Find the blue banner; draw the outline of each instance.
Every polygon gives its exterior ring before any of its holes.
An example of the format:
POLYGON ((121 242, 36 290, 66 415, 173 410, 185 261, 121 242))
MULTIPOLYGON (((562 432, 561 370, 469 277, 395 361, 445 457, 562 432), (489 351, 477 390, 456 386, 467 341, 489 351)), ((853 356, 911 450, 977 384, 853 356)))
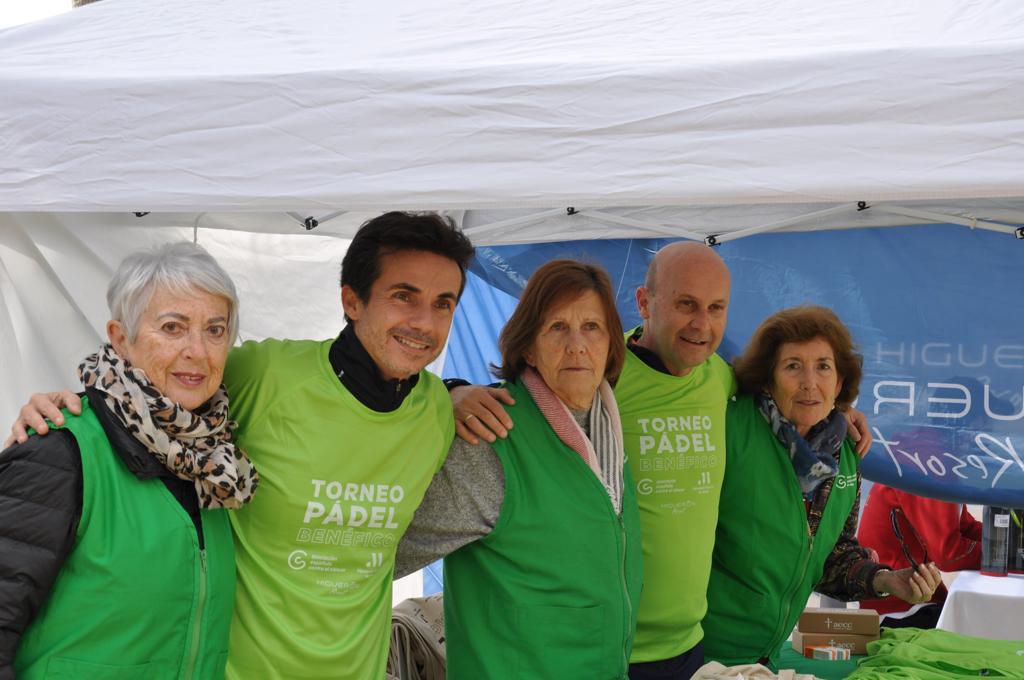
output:
MULTIPOLYGON (((717 247, 733 274, 728 330, 719 352, 727 361, 744 347, 759 322, 778 309, 806 303, 830 306, 849 327, 864 357, 864 374, 856 406, 868 416, 876 440, 862 467, 867 478, 930 497, 958 502, 1024 506, 1024 279, 1019 271, 1024 260, 1024 243, 1011 236, 947 225, 759 235, 729 242, 717 247)), ((669 239, 586 241, 480 248, 454 325, 444 375, 490 383, 487 364, 497 361, 497 337, 529 275, 541 264, 557 256, 582 259, 603 265, 615 283, 618 307, 626 328, 639 324, 634 291, 642 283, 650 258, 669 239)))

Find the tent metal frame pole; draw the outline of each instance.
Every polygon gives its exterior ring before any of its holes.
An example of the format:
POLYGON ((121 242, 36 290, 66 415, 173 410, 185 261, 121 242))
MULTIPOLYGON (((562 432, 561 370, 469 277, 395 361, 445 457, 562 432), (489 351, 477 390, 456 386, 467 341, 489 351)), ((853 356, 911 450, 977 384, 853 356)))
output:
POLYGON ((193 223, 193 243, 198 245, 198 237, 199 223, 208 212, 200 212, 196 217, 193 223))
POLYGON ((284 213, 308 231, 312 230, 324 223, 348 212, 344 210, 336 210, 320 217, 306 216, 305 217, 301 214, 293 211, 289 211, 284 213))
POLYGON ((580 209, 577 214, 584 215, 599 221, 644 229, 660 234, 675 237, 681 237, 696 241, 704 241, 705 235, 685 229, 680 229, 636 219, 610 214, 597 209, 580 209))
MULTIPOLYGON (((1019 225, 1014 225, 888 204, 868 204, 861 202, 850 202, 771 223, 719 234, 705 235, 691 230, 612 214, 599 209, 569 209, 556 208, 464 229, 466 235, 475 238, 504 229, 538 222, 550 217, 571 217, 582 215, 601 222, 642 229, 664 236, 682 238, 715 245, 762 233, 780 231, 809 221, 847 212, 870 210, 917 219, 939 224, 948 223, 975 229, 983 229, 1011 235, 1021 238, 1023 228, 1019 225)), ((295 211, 285 213, 298 223, 309 228, 308 219, 295 211)), ((315 219, 317 223, 322 223, 344 214, 345 210, 339 210, 315 219)))
POLYGON ((927 220, 938 224, 947 223, 954 224, 974 229, 984 229, 1014 235, 1018 233, 1021 227, 969 217, 963 217, 895 205, 881 204, 869 206, 871 210, 908 217, 927 220))
POLYGON ((565 210, 561 208, 537 212, 532 214, 468 228, 463 230, 464 234, 471 237, 477 237, 483 234, 487 234, 504 228, 526 224, 539 221, 550 216, 561 215, 565 215, 565 210))
POLYGON ((718 244, 761 233, 777 231, 815 219, 827 217, 837 214, 856 211, 858 207, 858 203, 847 203, 767 224, 717 235, 714 236, 714 243, 718 244))

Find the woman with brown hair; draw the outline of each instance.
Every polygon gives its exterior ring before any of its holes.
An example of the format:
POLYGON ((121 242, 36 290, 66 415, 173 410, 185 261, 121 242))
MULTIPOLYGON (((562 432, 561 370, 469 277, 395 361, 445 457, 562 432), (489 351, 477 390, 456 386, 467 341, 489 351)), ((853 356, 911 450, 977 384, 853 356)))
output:
POLYGON ((783 310, 767 318, 755 332, 744 354, 733 362, 740 391, 727 412, 727 462, 708 592, 708 612, 703 622, 706 657, 729 665, 761 661, 773 666, 812 590, 847 601, 891 594, 911 603, 927 601, 941 580, 933 563, 894 571, 873 561, 856 539, 860 481, 859 460, 846 436, 847 422, 842 413, 858 395, 862 361, 844 324, 826 307, 804 306, 783 310))
POLYGON ((544 265, 531 277, 514 312, 500 335, 501 363, 495 370, 516 402, 508 410, 516 425, 507 438, 473 445, 456 438, 443 469, 437 474, 399 547, 397 574, 409 573, 445 555, 445 614, 448 678, 626 679, 641 581, 639 520, 633 484, 624 460, 621 426, 611 386, 622 368, 625 349, 610 280, 600 268, 571 260, 556 260, 544 265))

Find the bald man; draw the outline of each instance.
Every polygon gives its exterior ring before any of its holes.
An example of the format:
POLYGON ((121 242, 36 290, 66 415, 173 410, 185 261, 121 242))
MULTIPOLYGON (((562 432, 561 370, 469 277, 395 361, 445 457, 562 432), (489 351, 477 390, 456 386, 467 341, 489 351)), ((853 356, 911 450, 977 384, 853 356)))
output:
POLYGON ((630 679, 689 678, 703 663, 701 622, 707 607, 706 591, 710 572, 721 485, 725 469, 725 409, 737 386, 731 369, 716 353, 725 332, 730 292, 730 274, 723 260, 708 247, 697 243, 676 243, 661 249, 652 260, 644 285, 636 290, 636 301, 643 324, 629 333, 627 359, 614 393, 619 403, 627 458, 636 482, 641 518, 644 564, 644 587, 639 605, 637 634, 631 656, 630 679))
MULTIPOLYGON (((627 459, 636 483, 642 530, 644 587, 639 603, 637 632, 630 659, 630 680, 688 680, 703 664, 702 628, 725 462, 725 404, 737 390, 732 369, 716 353, 725 332, 730 293, 730 276, 727 266, 711 248, 694 242, 677 242, 660 249, 651 261, 643 286, 635 292, 642 325, 627 333, 626 363, 614 390, 621 416, 627 459)), ((505 435, 512 424, 499 403, 508 400, 504 390, 465 386, 452 389, 458 435, 471 441, 505 435)), ((862 437, 857 451, 863 455, 871 440, 862 437)))

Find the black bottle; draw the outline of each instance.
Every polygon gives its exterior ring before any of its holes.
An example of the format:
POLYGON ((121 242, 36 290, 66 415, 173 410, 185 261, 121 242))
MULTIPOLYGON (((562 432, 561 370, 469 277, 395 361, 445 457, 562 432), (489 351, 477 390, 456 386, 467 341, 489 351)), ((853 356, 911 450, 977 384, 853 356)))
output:
POLYGON ((1010 516, 1008 550, 1008 571, 1011 573, 1024 574, 1024 508, 1015 508, 1010 510, 1010 516))
POLYGON ((1006 576, 1008 571, 1009 548, 1011 517, 1011 510, 1007 508, 994 506, 985 506, 983 520, 982 552, 981 573, 992 576, 1006 576))

